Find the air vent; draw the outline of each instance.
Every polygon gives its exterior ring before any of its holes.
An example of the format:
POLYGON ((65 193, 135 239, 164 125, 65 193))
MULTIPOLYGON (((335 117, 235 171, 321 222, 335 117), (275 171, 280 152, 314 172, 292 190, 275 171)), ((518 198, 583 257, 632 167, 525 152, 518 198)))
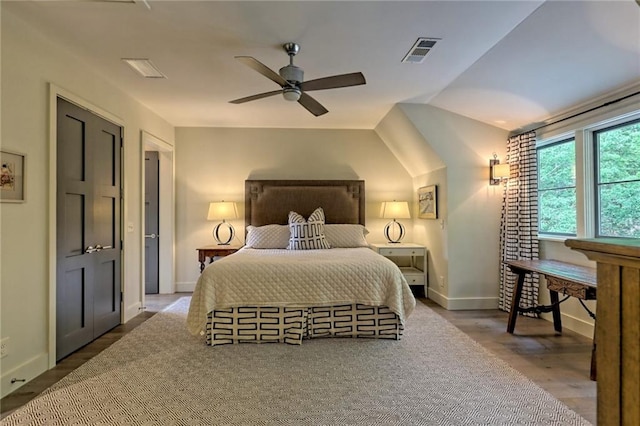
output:
POLYGON ((422 63, 425 59, 427 54, 435 45, 440 39, 436 38, 428 38, 422 37, 417 40, 403 59, 402 62, 415 63, 422 63))
POLYGON ((126 63, 134 70, 142 76, 146 78, 167 78, 149 59, 143 58, 122 58, 121 60, 126 63))

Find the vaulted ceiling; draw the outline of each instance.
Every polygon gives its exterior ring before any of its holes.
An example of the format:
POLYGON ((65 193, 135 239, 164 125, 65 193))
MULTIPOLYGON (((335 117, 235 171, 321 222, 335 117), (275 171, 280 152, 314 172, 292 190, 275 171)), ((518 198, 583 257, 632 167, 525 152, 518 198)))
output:
POLYGON ((606 1, 280 1, 182 1, 78 0, 74 1, 2 1, 3 19, 22 19, 43 33, 51 42, 62 45, 104 77, 175 126, 266 127, 299 128, 374 128, 396 103, 420 103, 429 104, 509 130, 544 119, 573 106, 640 81, 640 8, 634 0, 606 1), (227 102, 233 99, 278 89, 274 83, 237 60, 233 56, 252 56, 275 71, 289 62, 281 44, 296 41, 302 49, 293 62, 305 70, 305 80, 360 71, 367 79, 367 85, 309 93, 330 112, 317 118, 295 102, 286 101, 279 95, 237 105, 227 102), (148 58, 166 75, 167 79, 143 79, 122 62, 120 58, 148 58), (402 59, 420 36, 440 39, 421 63, 402 63, 402 59))

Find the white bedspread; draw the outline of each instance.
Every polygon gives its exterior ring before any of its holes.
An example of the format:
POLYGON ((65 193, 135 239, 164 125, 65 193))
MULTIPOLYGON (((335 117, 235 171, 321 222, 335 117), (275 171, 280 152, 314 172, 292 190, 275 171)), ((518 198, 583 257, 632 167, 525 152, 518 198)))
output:
POLYGON ((394 263, 368 248, 337 248, 325 250, 272 250, 243 248, 236 253, 216 261, 204 270, 198 281, 192 298, 187 320, 188 330, 195 335, 204 331, 207 313, 215 309, 243 306, 286 306, 295 307, 326 306, 357 303, 374 306, 385 306, 398 315, 403 323, 413 310, 416 302, 404 277, 394 263))

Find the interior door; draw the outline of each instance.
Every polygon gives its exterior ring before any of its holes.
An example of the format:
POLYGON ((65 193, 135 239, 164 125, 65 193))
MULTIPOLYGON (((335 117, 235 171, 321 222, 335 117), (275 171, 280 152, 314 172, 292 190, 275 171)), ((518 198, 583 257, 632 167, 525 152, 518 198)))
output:
POLYGON ((58 97, 57 107, 57 219, 56 337, 57 341, 56 356, 57 361, 90 342, 120 323, 121 300, 121 185, 121 127, 58 97))
POLYGON ((155 294, 159 293, 159 155, 158 151, 145 151, 145 294, 155 294))

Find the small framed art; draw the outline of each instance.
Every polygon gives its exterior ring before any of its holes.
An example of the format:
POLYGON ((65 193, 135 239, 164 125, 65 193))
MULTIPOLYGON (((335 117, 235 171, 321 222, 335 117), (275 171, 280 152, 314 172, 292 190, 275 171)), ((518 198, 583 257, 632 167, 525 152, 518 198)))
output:
POLYGON ((418 216, 419 218, 430 219, 437 219, 437 185, 430 185, 418 189, 418 208, 419 206, 418 216))
POLYGON ((25 180, 26 158, 24 154, 4 150, 0 150, 0 202, 7 202, 20 203, 25 201, 25 180))

